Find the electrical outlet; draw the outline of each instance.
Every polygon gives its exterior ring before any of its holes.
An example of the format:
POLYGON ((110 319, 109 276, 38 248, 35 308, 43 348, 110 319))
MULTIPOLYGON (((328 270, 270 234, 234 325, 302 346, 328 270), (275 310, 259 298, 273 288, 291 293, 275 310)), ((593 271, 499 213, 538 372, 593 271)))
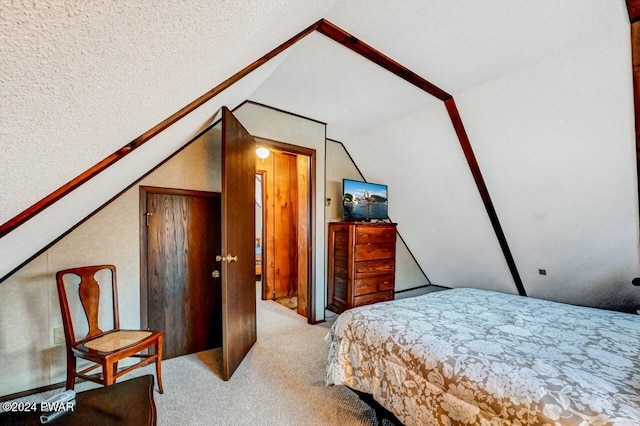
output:
POLYGON ((53 341, 54 345, 64 344, 65 342, 65 337, 63 327, 57 327, 53 329, 53 341))

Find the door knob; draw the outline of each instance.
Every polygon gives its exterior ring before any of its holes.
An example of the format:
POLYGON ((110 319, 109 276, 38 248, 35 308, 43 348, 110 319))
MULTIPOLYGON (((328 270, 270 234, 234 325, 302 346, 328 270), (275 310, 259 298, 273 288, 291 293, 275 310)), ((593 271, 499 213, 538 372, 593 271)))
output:
POLYGON ((212 271, 212 277, 215 278, 219 278, 220 276, 220 272, 219 270, 216 270, 212 271))

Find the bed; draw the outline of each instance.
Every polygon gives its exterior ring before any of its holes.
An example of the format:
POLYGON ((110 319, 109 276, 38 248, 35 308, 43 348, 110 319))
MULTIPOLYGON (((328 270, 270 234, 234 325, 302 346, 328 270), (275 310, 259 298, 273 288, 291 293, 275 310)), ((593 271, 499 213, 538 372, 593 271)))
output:
POLYGON ((483 290, 463 288, 436 292, 421 296, 355 308, 344 312, 336 320, 326 338, 329 350, 325 381, 327 385, 345 385, 356 391, 372 395, 373 399, 407 425, 640 425, 640 316, 559 303, 483 290))

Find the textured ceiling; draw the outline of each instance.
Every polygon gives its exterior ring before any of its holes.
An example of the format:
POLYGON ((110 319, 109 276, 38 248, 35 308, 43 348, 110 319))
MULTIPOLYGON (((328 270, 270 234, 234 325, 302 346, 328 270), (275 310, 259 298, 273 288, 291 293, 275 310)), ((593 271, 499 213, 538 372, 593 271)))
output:
MULTIPOLYGON (((412 0, 397 2, 361 0, 336 1, 270 0, 251 2, 197 0, 186 5, 166 0, 123 3, 99 0, 93 2, 44 0, 36 2, 0 2, 0 94, 3 100, 0 118, 2 156, 0 160, 0 222, 4 222, 109 155, 320 18, 326 18, 453 95, 504 76, 541 59, 590 40, 609 30, 626 13, 623 0, 488 0, 484 1, 412 0), (19 169, 22 179, 14 178, 19 169)), ((393 76, 316 34, 294 47, 295 53, 253 94, 252 99, 327 122, 330 137, 343 139, 424 107, 432 100, 393 76)))
POLYGON ((3 223, 103 159, 322 17, 336 1, 274 0, 254 2, 197 0, 186 3, 167 0, 139 0, 127 2, 70 0, 0 1, 0 153, 0 219, 3 223))
MULTIPOLYGON (((200 0, 181 4, 168 0, 144 0, 128 2, 66 0, 0 2, 0 153, 0 223, 4 223, 230 77, 321 18, 325 18, 449 93, 457 96, 599 39, 627 19, 624 0, 408 0, 395 2, 363 0, 290 0, 222 1, 200 0)), ((282 63, 252 76, 250 99, 326 122, 329 137, 348 143, 357 136, 439 103, 428 95, 319 34, 312 34, 286 52, 282 63)))

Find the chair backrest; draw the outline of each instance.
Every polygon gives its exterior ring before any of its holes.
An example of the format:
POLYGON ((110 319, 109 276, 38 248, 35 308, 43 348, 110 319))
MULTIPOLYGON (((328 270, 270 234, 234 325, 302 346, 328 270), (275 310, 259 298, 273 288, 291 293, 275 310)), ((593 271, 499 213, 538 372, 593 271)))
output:
POLYGON ((96 265, 66 269, 57 272, 56 277, 57 287, 61 310, 65 335, 67 344, 73 345, 78 341, 75 336, 70 306, 65 287, 65 275, 70 274, 76 275, 80 278, 80 282, 78 286, 78 295, 87 319, 89 330, 86 338, 90 338, 103 332, 99 326, 99 318, 100 286, 95 277, 96 273, 103 270, 110 270, 111 281, 113 323, 115 329, 119 329, 119 319, 117 293, 116 270, 115 265, 96 265))

